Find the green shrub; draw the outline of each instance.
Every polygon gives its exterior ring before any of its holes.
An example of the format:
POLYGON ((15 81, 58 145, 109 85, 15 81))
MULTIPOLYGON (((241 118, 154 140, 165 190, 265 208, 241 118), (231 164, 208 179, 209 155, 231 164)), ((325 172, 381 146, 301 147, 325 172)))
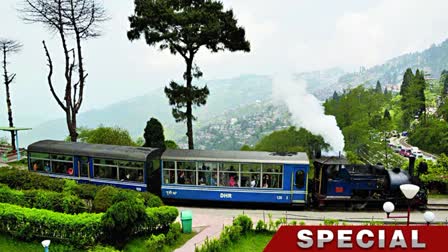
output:
POLYGON ((73 188, 72 189, 74 194, 78 196, 79 198, 89 200, 94 200, 95 197, 97 193, 102 187, 100 186, 95 185, 91 184, 77 184, 77 186, 73 188))
POLYGON ((260 220, 259 220, 256 225, 255 231, 256 230, 258 232, 262 232, 267 231, 267 225, 264 221, 260 220))
POLYGON ((178 222, 174 223, 171 223, 170 226, 168 233, 166 235, 166 243, 170 245, 172 245, 180 238, 181 234, 181 227, 180 223, 176 223, 178 222))
POLYGON ((1 184, 0 185, 0 202, 14 204, 24 206, 26 205, 25 196, 23 192, 21 191, 14 190, 10 189, 7 185, 1 184))
POLYGON ((121 201, 111 206, 106 212, 103 216, 101 222, 107 237, 107 242, 112 243, 121 248, 129 237, 136 232, 135 228, 138 223, 146 223, 147 216, 145 210, 143 203, 135 201, 121 201))
POLYGON ((163 202, 162 201, 159 197, 149 192, 142 192, 144 193, 140 193, 144 199, 146 208, 147 207, 158 207, 163 206, 163 202))
POLYGON ((101 220, 102 214, 90 214, 86 213, 75 215, 63 214, 41 209, 31 209, 4 203, 0 203, 0 232, 5 233, 17 238, 26 240, 47 238, 58 241, 65 244, 70 244, 75 246, 82 247, 93 244, 103 235, 101 225, 101 220))
POLYGON ((165 242, 166 239, 164 233, 157 235, 152 234, 150 238, 145 241, 145 246, 148 250, 146 251, 158 251, 163 249, 165 242))
POLYGON ((96 212, 104 212, 109 208, 111 207, 114 201, 114 197, 118 194, 119 190, 119 189, 116 188, 111 186, 106 186, 102 188, 96 193, 95 199, 94 197, 93 207, 96 212))
POLYGON ((253 224, 251 219, 248 216, 244 215, 241 215, 237 216, 233 221, 233 225, 237 225, 241 227, 242 229, 242 233, 244 234, 252 230, 252 228, 253 224))
POLYGON ((57 179, 35 173, 24 170, 19 170, 12 168, 1 168, 0 177, 0 183, 7 184, 10 188, 15 189, 23 190, 38 189, 43 189, 52 191, 57 192, 62 192, 64 188, 65 181, 61 179, 57 179))

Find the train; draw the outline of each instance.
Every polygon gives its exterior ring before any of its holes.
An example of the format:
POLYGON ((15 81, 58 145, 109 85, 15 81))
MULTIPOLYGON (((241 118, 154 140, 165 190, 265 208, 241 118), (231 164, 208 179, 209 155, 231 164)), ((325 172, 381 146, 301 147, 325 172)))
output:
MULTIPOLYGON (((57 178, 73 179, 81 183, 91 183, 101 185, 108 185, 140 191, 149 191, 168 201, 202 201, 254 203, 300 206, 322 207, 339 201, 360 208, 371 202, 379 202, 392 201, 399 204, 404 199, 399 190, 401 184, 420 184, 418 177, 413 175, 414 162, 411 158, 409 171, 397 168, 390 170, 380 165, 351 165, 342 157, 315 157, 312 164, 306 153, 299 152, 291 153, 282 153, 246 151, 194 150, 121 146, 50 140, 42 140, 29 145, 27 149, 29 171, 57 178)), ((427 202, 426 192, 423 186, 413 201, 413 206, 424 206, 427 202)))

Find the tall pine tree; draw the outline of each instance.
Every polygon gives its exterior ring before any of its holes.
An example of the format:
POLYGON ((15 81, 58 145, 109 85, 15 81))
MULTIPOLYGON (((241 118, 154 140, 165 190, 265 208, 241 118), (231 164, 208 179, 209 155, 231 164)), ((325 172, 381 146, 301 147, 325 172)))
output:
POLYGON ((376 84, 375 92, 376 91, 378 93, 382 93, 382 89, 380 81, 378 80, 376 84))

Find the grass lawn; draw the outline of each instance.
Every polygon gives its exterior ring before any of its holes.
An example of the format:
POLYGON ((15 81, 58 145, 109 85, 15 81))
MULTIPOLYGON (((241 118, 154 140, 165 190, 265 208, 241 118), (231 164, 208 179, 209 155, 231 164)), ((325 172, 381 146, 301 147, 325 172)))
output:
POLYGON ((259 252, 263 251, 266 246, 269 242, 272 239, 273 235, 272 233, 255 233, 251 232, 241 238, 230 246, 224 251, 229 252, 233 252, 248 251, 259 252))
MULTIPOLYGON (((128 252, 147 252, 147 249, 144 242, 148 237, 141 237, 133 240, 126 245, 123 251, 128 252)), ((186 234, 182 233, 180 237, 176 243, 174 245, 170 246, 164 246, 163 250, 157 252, 170 252, 180 247, 184 244, 189 240, 194 237, 197 233, 193 232, 192 233, 186 234)))
MULTIPOLYGON (((16 252, 28 252, 43 251, 43 248, 39 241, 26 242, 15 239, 8 236, 9 235, 0 234, 0 251, 16 252)), ((133 240, 127 244, 123 251, 128 252, 147 252, 144 241, 149 237, 141 237, 133 240)), ((163 250, 157 252, 170 252, 183 245, 187 241, 193 237, 197 233, 191 233, 189 234, 181 234, 181 236, 177 243, 172 246, 165 246, 163 250)), ((85 250, 81 250, 68 246, 52 242, 49 247, 49 251, 54 252, 76 252, 87 251, 85 250)), ((99 246, 90 249, 89 252, 112 251, 118 251, 111 247, 99 246)))

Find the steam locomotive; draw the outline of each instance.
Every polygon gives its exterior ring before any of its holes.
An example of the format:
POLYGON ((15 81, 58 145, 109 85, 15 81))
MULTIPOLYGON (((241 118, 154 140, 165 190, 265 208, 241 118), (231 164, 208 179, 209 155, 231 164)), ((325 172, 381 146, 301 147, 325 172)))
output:
POLYGON ((427 192, 420 180, 418 175, 425 169, 423 162, 419 167, 417 176, 414 175, 415 156, 409 158, 409 166, 408 171, 399 168, 387 169, 380 164, 376 165, 352 165, 348 163, 346 159, 338 157, 322 157, 314 160, 314 164, 315 170, 312 185, 312 190, 311 200, 314 206, 319 207, 338 202, 349 203, 354 209, 362 209, 369 203, 382 203, 386 201, 391 201, 397 205, 403 205, 408 202, 400 190, 400 185, 405 184, 414 184, 419 185, 421 189, 410 204, 415 207, 423 206, 427 204, 427 192))
MULTIPOLYGON (((284 153, 206 150, 177 150, 81 143, 47 140, 42 140, 28 146, 28 161, 29 171, 53 177, 73 179, 81 183, 89 183, 114 186, 142 191, 149 191, 157 194, 167 200, 210 201, 318 206, 323 206, 336 202, 342 202, 361 208, 370 202, 379 202, 390 201, 400 204, 404 199, 399 189, 399 185, 408 183, 419 184, 418 177, 413 176, 414 159, 411 158, 409 172, 398 169, 388 170, 379 165, 351 165, 342 157, 321 157, 314 160, 314 178, 310 179, 310 161, 305 153, 284 153)), ((427 200, 424 187, 413 201, 414 206, 426 205, 427 200)))

